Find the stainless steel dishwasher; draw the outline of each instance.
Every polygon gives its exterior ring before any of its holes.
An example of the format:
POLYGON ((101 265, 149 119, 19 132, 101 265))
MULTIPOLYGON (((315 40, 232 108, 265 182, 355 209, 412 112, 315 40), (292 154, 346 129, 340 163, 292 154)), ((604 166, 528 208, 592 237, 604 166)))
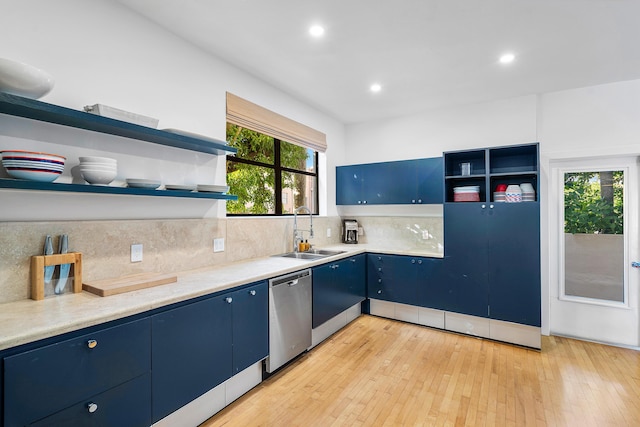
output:
POLYGON ((312 278, 310 269, 307 269, 269 280, 269 355, 266 361, 266 372, 271 373, 310 347, 312 342, 312 278))

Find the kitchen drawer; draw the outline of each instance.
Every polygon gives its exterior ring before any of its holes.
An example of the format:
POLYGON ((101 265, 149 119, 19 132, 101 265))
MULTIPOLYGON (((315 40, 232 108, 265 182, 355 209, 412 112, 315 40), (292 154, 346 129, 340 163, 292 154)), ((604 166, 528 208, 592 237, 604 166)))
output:
POLYGON ((151 425, 151 407, 150 374, 148 373, 107 391, 83 400, 76 404, 55 414, 28 425, 32 427, 91 426, 142 427, 151 425))
POLYGON ((150 371, 151 367, 151 334, 150 321, 148 318, 112 327, 4 358, 4 410, 5 427, 23 426, 57 412, 89 397, 96 395, 150 371), (96 345, 90 348, 92 342, 96 345))

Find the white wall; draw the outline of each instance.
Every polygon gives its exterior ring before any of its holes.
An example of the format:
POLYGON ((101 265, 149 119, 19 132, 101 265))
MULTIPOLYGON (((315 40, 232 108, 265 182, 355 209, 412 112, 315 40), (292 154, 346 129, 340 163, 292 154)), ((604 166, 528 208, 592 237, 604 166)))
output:
MULTIPOLYGON (((3 1, 0 17, 0 38, 3 42, 1 56, 34 65, 51 73, 57 81, 54 90, 43 101, 76 109, 92 104, 99 103, 161 119, 159 128, 178 128, 225 140, 225 92, 229 91, 321 131, 327 134, 329 149, 321 158, 320 173, 322 214, 335 215, 335 174, 332 166, 344 158, 344 129, 342 124, 230 65, 201 51, 116 2, 104 0, 85 1, 79 0, 25 0, 18 2, 3 1)), ((76 165, 78 155, 89 154, 119 157, 125 173, 166 180, 197 181, 201 183, 221 183, 225 180, 224 161, 210 156, 140 143, 122 138, 103 137, 89 132, 71 131, 50 126, 37 126, 33 131, 30 121, 19 121, 0 115, 0 148, 42 149, 65 155, 76 165), (48 144, 51 139, 64 146, 48 144)), ((161 202, 147 198, 57 196, 44 196, 72 209, 59 210, 54 206, 44 215, 33 214, 31 219, 73 219, 224 216, 224 202, 167 199, 161 202)), ((37 206, 40 202, 29 195, 1 192, 2 196, 37 206)), ((0 220, 15 219, 0 214, 0 220)))

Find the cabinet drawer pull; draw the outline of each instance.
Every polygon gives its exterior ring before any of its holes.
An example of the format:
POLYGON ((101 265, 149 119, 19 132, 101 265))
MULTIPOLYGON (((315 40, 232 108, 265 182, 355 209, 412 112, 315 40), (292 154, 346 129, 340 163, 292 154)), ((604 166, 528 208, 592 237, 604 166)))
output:
POLYGON ((233 300, 231 297, 227 297, 226 296, 225 301, 230 304, 231 302, 232 304, 233 300))
POLYGON ((415 264, 416 262, 415 258, 414 260, 413 258, 411 261, 412 264, 415 264))
POLYGON ((97 411, 98 410, 98 406, 96 403, 92 402, 91 402, 87 404, 87 408, 89 413, 93 413, 97 411))
POLYGON ((256 291, 254 290, 250 290, 249 293, 251 296, 255 296, 256 295, 256 291))
POLYGON ((354 263, 357 261, 355 259, 351 259, 351 262, 354 263))
POLYGON ((422 264, 422 260, 418 260, 418 264, 421 265, 422 264))
POLYGON ((96 347, 98 343, 97 344, 97 340, 91 339, 87 341, 87 347, 90 349, 92 349, 96 347))
POLYGON ((378 260, 381 261, 382 261, 382 257, 378 256, 378 260))
POLYGON ((421 204, 422 202, 422 200, 420 199, 418 199, 418 203, 421 204))
POLYGON ((416 202, 416 200, 414 199, 412 199, 412 203, 415 204, 416 202))
POLYGON ((480 206, 482 207, 480 208, 485 209, 486 207, 486 205, 484 204, 480 206))
POLYGON ((380 294, 382 293, 382 290, 378 290, 377 293, 380 294))
POLYGON ((382 283, 382 279, 378 279, 378 283, 382 283))

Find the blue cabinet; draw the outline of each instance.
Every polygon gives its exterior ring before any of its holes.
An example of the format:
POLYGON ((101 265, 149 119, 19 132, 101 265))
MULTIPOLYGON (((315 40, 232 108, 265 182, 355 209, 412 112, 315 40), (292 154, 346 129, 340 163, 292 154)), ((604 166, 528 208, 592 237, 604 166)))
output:
POLYGON ((153 407, 153 422, 156 422, 225 381, 238 372, 266 357, 268 353, 268 300, 267 283, 262 281, 232 292, 221 294, 169 310, 152 316, 152 346, 153 368, 152 373, 153 407))
POLYGON ((89 426, 107 426, 130 427, 149 426, 151 422, 150 374, 148 373, 98 395, 92 396, 73 406, 29 425, 31 427, 89 426))
POLYGON ((514 203, 496 202, 494 192, 497 186, 526 183, 531 184, 535 190, 536 200, 539 200, 539 165, 538 143, 517 146, 499 147, 463 152, 445 153, 445 175, 447 200, 444 205, 444 225, 445 255, 443 275, 447 287, 446 310, 533 326, 541 326, 540 224, 538 201, 514 203), (481 202, 453 202, 453 190, 459 185, 479 185, 481 202), (458 170, 460 162, 472 163, 472 172, 471 176, 462 176, 458 170))
POLYGON ((152 316, 152 355, 153 359, 152 380, 152 406, 154 423, 210 390, 230 377, 232 372, 232 352, 231 305, 226 296, 215 296, 152 316))
POLYGON ((416 257, 410 256, 373 254, 368 254, 368 298, 379 299, 388 301, 437 309, 443 309, 447 295, 447 289, 444 283, 443 268, 444 260, 439 258, 416 257))
POLYGON ((443 202, 443 162, 442 157, 422 159, 343 166, 336 167, 336 204, 341 205, 388 204, 437 204, 443 202))
POLYGON ((268 314, 268 286, 265 280, 232 293, 232 319, 233 329, 232 333, 233 347, 233 366, 232 371, 234 375, 255 363, 267 357, 269 349, 268 314))
POLYGON ((489 210, 476 203, 447 203, 444 207, 444 239, 445 243, 444 280, 447 290, 443 308, 449 311, 483 317, 488 317, 488 252, 486 218, 489 210))
POLYGON ((312 275, 313 280, 312 295, 312 327, 316 328, 335 316, 365 299, 365 289, 366 285, 365 278, 365 255, 362 254, 332 263, 328 263, 320 266, 314 267, 312 275))
POLYGON ((139 406, 132 410, 129 421, 116 425, 145 426, 150 424, 150 391, 148 377, 151 367, 151 332, 149 318, 111 327, 13 355, 4 358, 4 427, 29 425, 59 413, 71 422, 57 425, 91 425, 105 414, 122 414, 132 407, 106 392, 120 387, 124 390, 135 388, 139 406), (87 414, 87 404, 92 399, 100 407, 99 411, 87 414), (138 378, 135 387, 126 384, 138 378), (83 418, 76 418, 74 414, 81 414, 83 418), (84 411, 79 410, 84 404, 84 411))

